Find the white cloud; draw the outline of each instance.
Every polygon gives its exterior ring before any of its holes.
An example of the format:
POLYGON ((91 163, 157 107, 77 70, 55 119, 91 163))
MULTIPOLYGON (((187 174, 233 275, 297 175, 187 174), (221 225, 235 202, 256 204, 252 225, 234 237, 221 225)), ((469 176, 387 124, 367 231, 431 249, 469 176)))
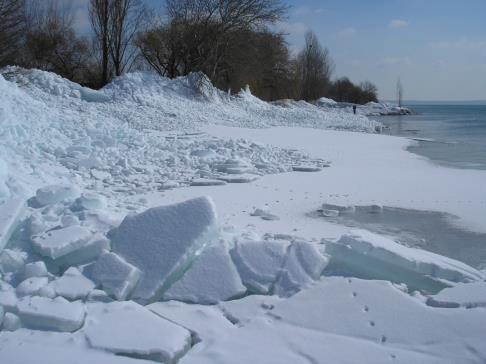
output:
POLYGON ((389 24, 389 28, 396 29, 407 27, 410 24, 407 21, 398 19, 393 19, 389 24))
POLYGON ((462 40, 448 41, 442 41, 431 43, 431 47, 435 49, 461 49, 463 50, 467 49, 471 50, 486 49, 486 41, 482 40, 478 40, 460 39, 462 40))
POLYGON ((344 37, 349 37, 354 35, 358 32, 357 31, 356 29, 352 27, 349 27, 342 30, 338 33, 339 36, 344 37))

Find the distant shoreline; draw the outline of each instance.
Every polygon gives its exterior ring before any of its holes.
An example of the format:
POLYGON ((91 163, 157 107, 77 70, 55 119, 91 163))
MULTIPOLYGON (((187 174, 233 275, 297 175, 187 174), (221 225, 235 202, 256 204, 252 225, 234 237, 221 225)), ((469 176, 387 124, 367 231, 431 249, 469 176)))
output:
MULTIPOLYGON (((406 106, 421 105, 446 105, 469 106, 486 106, 486 100, 481 100, 459 101, 439 101, 427 100, 423 101, 411 100, 406 100, 401 103, 406 106)), ((395 102, 396 104, 396 100, 391 100, 387 101, 380 101, 383 102, 388 102, 392 103, 395 102)))

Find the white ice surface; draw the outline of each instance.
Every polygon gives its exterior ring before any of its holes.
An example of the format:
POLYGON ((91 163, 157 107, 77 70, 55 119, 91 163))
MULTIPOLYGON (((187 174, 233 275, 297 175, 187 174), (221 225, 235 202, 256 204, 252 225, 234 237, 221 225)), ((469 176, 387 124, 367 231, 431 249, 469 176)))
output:
POLYGON ((435 295, 430 297, 436 305, 453 304, 460 306, 469 307, 486 306, 486 282, 473 282, 475 283, 463 284, 457 284, 456 286, 444 289, 435 295))
POLYGON ((2 203, 0 197, 0 251, 5 247, 12 234, 17 226, 22 215, 26 207, 25 199, 17 198, 10 199, 2 203))
POLYGON ((19 299, 17 306, 17 310, 23 326, 30 328, 55 331, 70 332, 76 331, 83 325, 85 316, 85 310, 84 305, 80 301, 70 302, 61 297, 57 297, 53 299, 35 296, 33 297, 26 297, 19 299))
POLYGON ((180 279, 173 284, 164 294, 164 299, 204 304, 211 304, 243 296, 246 290, 232 261, 224 243, 211 246, 205 248, 200 255, 196 257, 193 263, 180 279))
POLYGON ((171 322, 156 315, 144 307, 130 301, 128 302, 96 303, 88 303, 87 308, 88 313, 83 330, 91 347, 101 349, 115 353, 155 360, 165 363, 173 363, 190 349, 191 341, 191 336, 189 331, 171 322))
POLYGON ((50 231, 41 235, 33 237, 32 241, 33 247, 42 255, 54 259, 56 259, 73 252, 84 247, 87 243, 92 234, 87 228, 75 225, 64 228, 50 231))
POLYGON ((123 259, 114 253, 104 252, 98 259, 95 264, 92 271, 92 276, 96 283, 100 285, 104 291, 116 298, 118 300, 125 300, 132 292, 139 280, 141 273, 139 269, 123 260, 123 259))
POLYGON ((114 252, 139 269, 143 274, 132 296, 143 301, 155 300, 163 293, 164 285, 170 284, 172 279, 189 264, 192 257, 206 242, 214 226, 216 218, 214 205, 209 198, 204 197, 169 206, 162 206, 148 210, 138 215, 126 217, 116 230, 112 239, 112 247, 114 252))
POLYGON ((69 300, 85 299, 92 290, 94 289, 95 285, 92 281, 84 276, 77 268, 71 267, 60 277, 48 284, 54 291, 56 295, 61 296, 69 300))

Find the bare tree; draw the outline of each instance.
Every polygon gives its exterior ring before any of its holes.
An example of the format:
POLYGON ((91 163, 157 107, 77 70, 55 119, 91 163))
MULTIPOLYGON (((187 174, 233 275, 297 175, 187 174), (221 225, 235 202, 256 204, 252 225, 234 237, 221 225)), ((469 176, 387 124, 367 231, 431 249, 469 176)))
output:
POLYGON ((96 49, 99 53, 101 59, 100 60, 101 73, 99 82, 102 86, 109 82, 110 76, 109 62, 110 58, 109 33, 110 23, 110 0, 90 0, 89 9, 89 14, 92 27, 94 34, 94 44, 96 49))
POLYGON ((403 93, 403 86, 400 78, 398 78, 396 87, 397 97, 398 106, 401 107, 402 107, 403 93))
POLYGON ((334 63, 331 58, 328 49, 322 47, 316 35, 311 30, 305 34, 305 46, 298 56, 298 61, 300 66, 302 82, 301 98, 308 101, 317 99, 325 95, 329 88, 331 83, 330 80, 334 67, 334 63))
POLYGON ((0 66, 1 66, 13 61, 18 50, 18 46, 22 38, 25 27, 24 7, 25 3, 24 0, 0 0, 0 66))

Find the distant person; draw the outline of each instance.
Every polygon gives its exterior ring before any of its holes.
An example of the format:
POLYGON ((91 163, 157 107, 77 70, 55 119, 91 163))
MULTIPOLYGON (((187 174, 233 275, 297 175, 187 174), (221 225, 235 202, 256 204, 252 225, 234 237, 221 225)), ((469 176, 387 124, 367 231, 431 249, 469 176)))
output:
POLYGON ((357 106, 355 105, 353 105, 353 113, 356 114, 356 112, 357 106))

